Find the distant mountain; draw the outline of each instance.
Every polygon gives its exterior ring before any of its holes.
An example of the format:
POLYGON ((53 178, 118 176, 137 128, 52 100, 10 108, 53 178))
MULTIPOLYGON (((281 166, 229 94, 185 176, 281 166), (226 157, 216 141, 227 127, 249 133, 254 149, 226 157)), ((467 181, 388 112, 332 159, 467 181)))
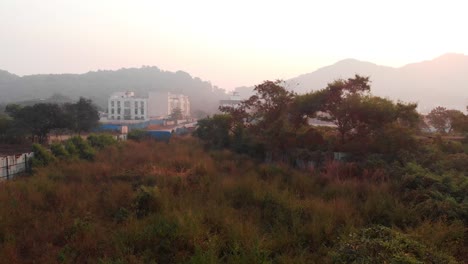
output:
MULTIPOLYGON (((395 68, 377 65, 373 63, 350 59, 340 61, 332 65, 321 68, 311 73, 301 75, 285 81, 286 87, 299 93, 304 93, 326 87, 327 83, 339 78, 348 78, 358 74, 366 76, 370 76, 372 83, 371 90, 374 95, 388 97, 394 100, 400 100, 408 102, 418 102, 420 112, 427 112, 438 105, 443 106, 464 111, 468 102, 468 56, 460 54, 447 54, 433 60, 410 64, 399 68, 395 68)), ((243 87, 236 90, 241 94, 246 96, 248 91, 250 92, 252 88, 247 88, 243 87)))
POLYGON ((70 98, 74 101, 81 96, 90 98, 99 106, 104 110, 107 105, 107 99, 113 92, 122 91, 134 91, 137 96, 142 96, 147 97, 149 91, 153 91, 177 93, 181 93, 189 96, 191 104, 192 113, 199 111, 208 112, 215 112, 221 99, 225 99, 227 95, 224 90, 214 86, 209 82, 193 77, 187 73, 182 71, 173 72, 163 71, 156 67, 143 67, 137 68, 122 69, 115 71, 102 71, 90 72, 83 74, 48 74, 32 75, 20 77, 16 75, 0 70, 0 103, 22 102, 32 100, 49 98, 55 94, 60 94, 70 98))

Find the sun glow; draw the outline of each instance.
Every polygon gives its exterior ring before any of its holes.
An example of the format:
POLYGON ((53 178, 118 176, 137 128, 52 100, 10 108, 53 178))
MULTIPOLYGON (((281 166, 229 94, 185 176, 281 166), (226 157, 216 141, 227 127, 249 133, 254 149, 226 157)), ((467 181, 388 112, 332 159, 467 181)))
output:
POLYGON ((85 72, 89 70, 155 65, 167 70, 184 70, 224 88, 231 89, 237 86, 254 84, 266 79, 287 78, 311 71, 341 59, 352 58, 371 61, 382 65, 399 66, 412 62, 430 59, 448 52, 468 53, 468 36, 465 32, 468 19, 465 13, 468 4, 463 1, 372 1, 368 0, 350 1, 211 1, 207 0, 193 1, 62 1, 46 0, 42 1, 4 0, 0 5, 0 32, 2 39, 0 54, 0 68, 19 74, 62 72, 85 72))

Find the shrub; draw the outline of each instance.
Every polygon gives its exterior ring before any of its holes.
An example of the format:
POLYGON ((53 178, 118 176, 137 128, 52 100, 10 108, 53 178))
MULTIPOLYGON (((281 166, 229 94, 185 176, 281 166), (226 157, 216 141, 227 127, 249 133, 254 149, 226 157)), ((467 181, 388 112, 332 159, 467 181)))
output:
POLYGON ((60 158, 64 158, 69 157, 70 154, 68 152, 63 144, 59 143, 54 143, 50 145, 50 147, 51 151, 55 157, 60 158))
POLYGON ((111 145, 115 145, 117 142, 117 141, 112 135, 106 134, 90 134, 87 139, 90 145, 95 148, 100 149, 111 145))
POLYGON ((359 232, 351 234, 339 242, 332 253, 334 263, 435 263, 457 263, 453 258, 447 255, 425 245, 401 233, 385 227, 379 226, 374 226, 369 228, 359 230, 359 232))
POLYGON ((133 205, 134 210, 137 217, 140 218, 147 216, 150 212, 156 212, 160 210, 162 206, 159 196, 159 191, 157 187, 151 187, 141 186, 138 190, 136 197, 134 200, 133 205))
POLYGON ((51 163, 55 161, 55 157, 46 149, 42 146, 38 144, 33 144, 32 149, 34 156, 32 159, 32 166, 35 167, 41 167, 46 166, 51 163))
POLYGON ((82 138, 78 136, 77 136, 70 138, 68 141, 72 143, 76 149, 78 154, 79 158, 87 160, 94 160, 94 156, 96 155, 96 152, 90 144, 82 138))
POLYGON ((134 129, 129 132, 127 136, 128 139, 136 141, 140 141, 146 138, 147 136, 147 135, 146 131, 138 129, 134 129))

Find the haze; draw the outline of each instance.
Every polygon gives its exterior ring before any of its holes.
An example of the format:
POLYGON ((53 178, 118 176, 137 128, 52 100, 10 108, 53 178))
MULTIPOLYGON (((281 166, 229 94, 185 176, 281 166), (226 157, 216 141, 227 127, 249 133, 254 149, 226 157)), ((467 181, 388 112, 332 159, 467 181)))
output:
POLYGON ((102 0, 98 1, 18 0, 1 0, 0 5, 0 68, 21 75, 41 73, 82 73, 92 70, 153 65, 169 71, 184 70, 226 89, 232 89, 238 86, 255 84, 267 79, 288 78, 311 71, 345 58, 354 58, 396 67, 412 62, 430 59, 448 52, 468 53, 468 36, 465 31, 468 20, 465 1, 337 1, 215 1, 119 1, 102 0))

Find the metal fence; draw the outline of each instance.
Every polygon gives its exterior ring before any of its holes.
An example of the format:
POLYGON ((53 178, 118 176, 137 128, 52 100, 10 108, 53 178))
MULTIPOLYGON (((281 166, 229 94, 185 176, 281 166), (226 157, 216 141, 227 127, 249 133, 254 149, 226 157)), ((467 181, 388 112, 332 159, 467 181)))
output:
POLYGON ((0 156, 0 180, 10 179, 15 177, 17 175, 25 172, 30 169, 30 160, 33 156, 33 153, 25 153, 16 155, 0 156))

